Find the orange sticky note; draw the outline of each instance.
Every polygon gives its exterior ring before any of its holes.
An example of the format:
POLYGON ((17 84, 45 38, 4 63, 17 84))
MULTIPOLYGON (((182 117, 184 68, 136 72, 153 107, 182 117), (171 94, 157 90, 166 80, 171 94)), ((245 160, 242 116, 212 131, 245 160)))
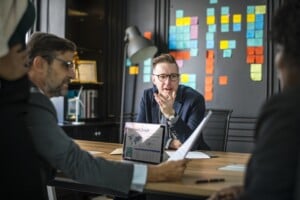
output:
POLYGON ((208 92, 212 92, 213 90, 213 85, 205 85, 205 93, 208 92))
POLYGON ((206 76, 205 79, 205 85, 212 85, 213 83, 213 76, 206 76))
POLYGON ((263 55, 263 46, 259 46, 261 47, 255 47, 255 54, 258 55, 263 55))
POLYGON ((129 74, 131 75, 135 75, 139 73, 139 69, 138 66, 130 66, 129 70, 129 74))
POLYGON ((206 74, 213 74, 214 69, 213 65, 207 65, 206 68, 206 74))
POLYGON ((255 63, 255 56, 253 55, 248 55, 247 58, 247 62, 248 64, 255 63))
POLYGON ((262 55, 256 55, 255 58, 255 63, 259 64, 263 64, 264 62, 264 56, 262 55))
POLYGON ((208 58, 212 58, 210 59, 214 58, 214 51, 212 50, 207 50, 206 57, 208 58))
POLYGON ((219 85, 227 85, 228 83, 228 76, 219 76, 219 85))
POLYGON ((247 47, 247 55, 254 55, 255 49, 254 47, 247 47))
POLYGON ((152 39, 152 33, 150 32, 144 32, 144 37, 150 40, 152 39))
POLYGON ((213 97, 213 92, 205 92, 204 97, 206 102, 207 101, 212 101, 213 97))

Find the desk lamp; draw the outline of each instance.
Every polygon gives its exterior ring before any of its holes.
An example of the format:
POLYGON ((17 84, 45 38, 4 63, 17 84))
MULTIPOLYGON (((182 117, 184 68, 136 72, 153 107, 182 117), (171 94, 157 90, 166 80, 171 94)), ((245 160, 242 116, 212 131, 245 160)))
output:
MULTIPOLYGON (((136 64, 154 56, 157 51, 157 47, 152 44, 151 41, 142 36, 140 32, 136 26, 131 26, 127 28, 126 27, 124 41, 125 43, 124 52, 122 84, 121 106, 120 119, 120 123, 119 142, 123 143, 122 142, 123 138, 123 121, 125 93, 125 83, 126 67, 126 63, 127 55, 130 60, 132 64, 136 64)), ((135 89, 135 84, 134 86, 134 91, 135 89)), ((136 80, 134 83, 136 84, 136 80)))

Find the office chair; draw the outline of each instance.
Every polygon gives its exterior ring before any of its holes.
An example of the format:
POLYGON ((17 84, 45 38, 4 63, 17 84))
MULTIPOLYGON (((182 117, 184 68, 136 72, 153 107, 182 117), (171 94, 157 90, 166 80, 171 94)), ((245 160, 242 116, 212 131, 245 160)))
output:
POLYGON ((204 142, 208 145, 209 149, 213 151, 226 151, 227 147, 228 134, 230 115, 231 117, 232 110, 220 109, 208 109, 207 108, 206 113, 210 110, 213 112, 211 117, 203 131, 202 134, 204 142))

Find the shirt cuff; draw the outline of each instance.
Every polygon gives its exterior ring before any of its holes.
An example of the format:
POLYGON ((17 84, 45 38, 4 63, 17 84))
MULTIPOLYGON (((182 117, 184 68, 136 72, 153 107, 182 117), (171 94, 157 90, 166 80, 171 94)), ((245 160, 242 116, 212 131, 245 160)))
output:
POLYGON ((138 164, 134 164, 133 175, 133 176, 130 189, 135 191, 142 192, 143 192, 144 187, 146 183, 147 173, 147 167, 146 165, 138 164))
POLYGON ((172 138, 168 138, 168 139, 165 145, 165 149, 169 149, 170 144, 173 139, 172 138))

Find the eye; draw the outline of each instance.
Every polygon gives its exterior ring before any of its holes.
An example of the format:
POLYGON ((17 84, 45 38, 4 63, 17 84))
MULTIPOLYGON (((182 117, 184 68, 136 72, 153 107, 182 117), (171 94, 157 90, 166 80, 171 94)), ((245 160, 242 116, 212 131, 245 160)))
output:
POLYGON ((162 79, 166 79, 168 77, 166 76, 168 75, 162 74, 158 76, 162 79))

